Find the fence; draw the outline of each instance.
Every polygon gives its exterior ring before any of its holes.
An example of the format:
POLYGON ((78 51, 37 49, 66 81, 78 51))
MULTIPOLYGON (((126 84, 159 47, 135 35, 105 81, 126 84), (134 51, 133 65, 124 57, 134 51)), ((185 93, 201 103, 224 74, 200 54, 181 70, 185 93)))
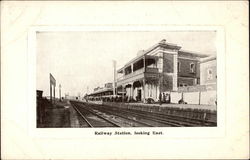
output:
POLYGON ((216 85, 214 84, 210 85, 202 85, 198 86, 180 87, 178 90, 178 92, 171 92, 171 103, 178 103, 180 99, 182 99, 188 104, 199 104, 212 105, 216 105, 217 97, 216 85))
POLYGON ((116 107, 120 108, 124 108, 134 110, 139 110, 149 112, 159 113, 161 114, 177 116, 182 117, 190 118, 200 120, 204 120, 212 122, 216 122, 217 120, 217 111, 205 109, 189 108, 170 107, 161 107, 157 105, 149 106, 139 105, 135 105, 127 103, 120 103, 108 102, 104 102, 103 105, 108 106, 116 107))

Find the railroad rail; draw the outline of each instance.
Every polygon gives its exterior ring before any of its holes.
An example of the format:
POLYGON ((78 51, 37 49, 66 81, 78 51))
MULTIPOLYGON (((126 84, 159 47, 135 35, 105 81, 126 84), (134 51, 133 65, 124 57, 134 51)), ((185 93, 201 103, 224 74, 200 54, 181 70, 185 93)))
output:
POLYGON ((99 115, 92 111, 86 108, 79 106, 79 104, 73 101, 70 101, 70 102, 75 109, 87 124, 89 128, 90 126, 91 128, 96 127, 121 127, 121 126, 100 115, 99 115))
POLYGON ((120 117, 129 121, 133 121, 132 122, 142 125, 139 127, 153 127, 155 126, 146 122, 141 122, 143 121, 136 120, 130 117, 129 116, 128 114, 124 114, 112 111, 113 110, 106 110, 102 108, 94 108, 97 109, 99 111, 104 112, 102 113, 106 113, 110 115, 114 115, 118 117, 120 117))
MULTIPOLYGON (((122 113, 114 112, 111 110, 107 110, 100 108, 95 108, 94 106, 88 107, 89 103, 88 105, 82 103, 76 102, 77 104, 83 108, 88 110, 92 112, 96 112, 97 115, 99 112, 104 113, 108 115, 113 117, 114 115, 117 118, 130 122, 131 125, 128 127, 136 127, 134 126, 139 127, 153 127, 153 125, 145 122, 139 121, 130 117, 126 116, 127 115, 122 115, 122 113)), ((126 127, 126 125, 120 124, 120 126, 125 127, 126 127)))
MULTIPOLYGON (((109 109, 109 113, 110 111, 112 115, 113 114, 117 112, 119 112, 121 114, 127 115, 135 117, 137 117, 137 119, 140 119, 144 121, 149 121, 148 124, 151 123, 150 126, 156 127, 160 126, 158 127, 164 127, 162 126, 169 127, 167 126, 176 127, 180 127, 185 125, 179 123, 167 120, 162 118, 158 118, 153 116, 148 115, 148 113, 144 114, 142 114, 136 113, 136 110, 131 111, 127 111, 115 108, 116 107, 112 108, 107 107, 107 108, 102 106, 102 107, 99 107, 98 105, 99 108, 94 108, 100 110, 101 110, 105 112, 107 112, 107 109, 109 109), (151 125, 154 123, 156 125, 151 125), (101 108, 103 107, 104 108, 102 110, 101 108)), ((92 107, 97 107, 98 106, 94 106, 92 104, 92 107)))

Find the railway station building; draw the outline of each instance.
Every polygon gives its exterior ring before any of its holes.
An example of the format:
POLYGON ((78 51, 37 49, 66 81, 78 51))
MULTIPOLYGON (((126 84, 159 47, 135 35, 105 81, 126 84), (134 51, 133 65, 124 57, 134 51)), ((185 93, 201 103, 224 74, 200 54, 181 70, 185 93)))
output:
POLYGON ((183 50, 181 50, 181 46, 175 44, 167 43, 165 39, 164 39, 147 50, 140 51, 138 55, 127 63, 121 68, 117 72, 117 82, 116 84, 118 92, 125 92, 128 99, 132 99, 138 101, 145 102, 146 99, 150 98, 154 100, 154 101, 158 101, 161 93, 177 92, 179 87, 200 85, 199 84, 205 80, 200 77, 200 59, 208 57, 208 55, 195 53, 183 50))
POLYGON ((129 61, 122 67, 117 70, 115 78, 117 80, 114 82, 115 86, 111 83, 107 83, 102 87, 96 87, 91 94, 87 95, 87 99, 91 101, 108 101, 112 98, 118 99, 118 101, 131 102, 141 102, 145 103, 147 99, 151 99, 155 102, 158 102, 165 94, 165 100, 168 95, 169 103, 179 103, 178 101, 182 99, 189 104, 213 104, 217 99, 217 74, 216 55, 212 56, 209 54, 203 54, 187 51, 180 48, 182 47, 175 44, 167 43, 164 39, 147 50, 139 51, 136 57, 129 61))
POLYGON ((94 92, 88 95, 87 96, 89 100, 100 100, 100 97, 104 98, 106 97, 110 97, 108 96, 113 95, 113 84, 111 83, 105 83, 103 87, 98 87, 94 88, 94 92))

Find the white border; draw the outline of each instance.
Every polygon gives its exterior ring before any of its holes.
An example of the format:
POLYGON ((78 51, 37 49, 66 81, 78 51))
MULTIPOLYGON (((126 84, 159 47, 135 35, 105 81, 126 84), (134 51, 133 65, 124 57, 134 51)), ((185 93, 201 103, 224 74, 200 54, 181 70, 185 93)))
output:
POLYGON ((225 63, 226 59, 225 54, 225 37, 224 28, 220 26, 177 26, 155 25, 146 25, 112 26, 105 25, 105 26, 97 25, 99 26, 34 26, 29 29, 28 36, 28 64, 27 68, 28 72, 28 116, 29 114, 28 122, 29 126, 28 132, 30 137, 49 138, 98 138, 102 139, 113 138, 144 139, 169 138, 173 139, 178 138, 195 138, 193 139, 202 138, 216 138, 225 136, 226 120, 225 122, 226 108, 226 78, 226 70, 225 63), (217 100, 218 98, 217 107, 217 127, 163 127, 141 128, 71 128, 36 128, 36 58, 36 32, 54 32, 56 31, 86 31, 84 32, 93 31, 153 31, 216 31, 217 33, 216 39, 217 55, 217 100), (94 131, 108 131, 112 132, 117 131, 129 131, 133 133, 135 131, 162 131, 164 135, 152 136, 125 136, 127 135, 119 136, 98 136, 94 135, 94 131))

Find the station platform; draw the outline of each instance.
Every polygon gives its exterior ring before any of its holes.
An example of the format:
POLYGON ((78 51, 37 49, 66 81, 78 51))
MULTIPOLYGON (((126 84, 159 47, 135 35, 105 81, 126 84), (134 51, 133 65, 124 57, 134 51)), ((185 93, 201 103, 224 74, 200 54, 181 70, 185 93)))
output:
POLYGON ((204 110, 217 111, 217 106, 215 105, 210 105, 200 104, 202 105, 194 104, 180 104, 170 103, 172 104, 162 103, 161 105, 158 103, 148 104, 140 102, 134 102, 136 103, 131 102, 127 103, 128 102, 110 102, 94 101, 90 101, 86 103, 88 103, 92 104, 103 105, 103 104, 115 106, 118 105, 132 106, 145 107, 150 107, 165 108, 172 108, 189 109, 199 109, 204 110))
POLYGON ((188 104, 164 104, 166 103, 159 105, 161 104, 153 104, 137 103, 124 103, 127 105, 131 105, 136 106, 136 105, 140 106, 144 106, 147 107, 145 106, 153 107, 151 106, 163 107, 167 107, 180 108, 184 108, 199 109, 203 109, 216 111, 217 110, 217 106, 215 105, 204 105, 188 104))
POLYGON ((86 103, 103 106, 107 106, 121 108, 131 110, 137 110, 147 112, 152 112, 158 114, 163 114, 178 117, 184 117, 193 119, 206 120, 213 122, 217 122, 217 106, 213 105, 205 105, 185 104, 161 104, 161 105, 156 103, 154 104, 148 104, 136 102, 137 103, 132 103, 112 102, 102 102, 102 104, 98 104, 89 102, 86 102, 86 103))

